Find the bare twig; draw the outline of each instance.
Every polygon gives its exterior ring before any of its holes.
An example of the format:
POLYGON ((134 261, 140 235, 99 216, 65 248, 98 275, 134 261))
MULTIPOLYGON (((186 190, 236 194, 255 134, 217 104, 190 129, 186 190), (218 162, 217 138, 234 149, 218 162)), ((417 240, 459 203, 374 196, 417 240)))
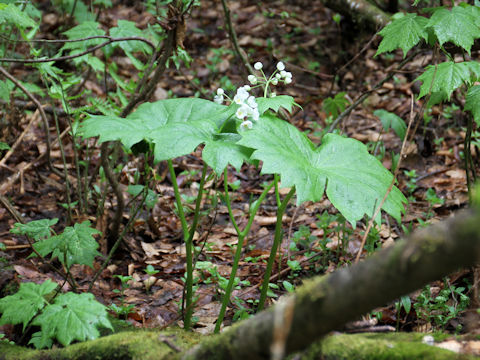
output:
POLYGON ((373 92, 380 88, 383 84, 392 79, 396 71, 400 69, 413 59, 420 51, 417 51, 402 61, 394 71, 389 71, 388 75, 374 86, 371 90, 369 90, 364 93, 354 101, 352 105, 351 105, 340 114, 330 126, 327 131, 328 134, 333 131, 345 118, 349 116, 352 111, 367 98, 373 92))
MULTIPOLYGON (((17 63, 43 63, 55 61, 61 61, 73 59, 80 57, 93 52, 112 43, 122 41, 132 41, 134 40, 147 42, 152 48, 155 48, 151 42, 146 39, 141 38, 137 37, 131 37, 113 38, 107 36, 108 41, 102 43, 92 47, 80 53, 71 55, 67 55, 54 58, 34 59, 26 59, 4 58, 0 58, 0 62, 17 63)), ((84 40, 89 38, 85 38, 84 40)))
POLYGON ((355 263, 359 261, 364 246, 369 233, 377 216, 381 210, 388 196, 392 190, 396 180, 400 167, 403 156, 404 156, 405 148, 410 130, 414 119, 415 118, 413 109, 414 107, 414 99, 412 93, 411 98, 411 102, 409 122, 406 131, 403 141, 398 162, 394 172, 392 180, 387 190, 385 195, 378 206, 377 206, 373 215, 369 221, 367 228, 364 233, 359 250, 356 256, 355 263))
POLYGON ((27 97, 35 103, 42 119, 44 124, 46 137, 46 153, 48 165, 49 169, 54 173, 61 178, 63 178, 63 174, 59 171, 53 167, 51 160, 51 141, 50 137, 48 120, 46 115, 41 104, 31 92, 27 89, 13 76, 8 72, 0 65, 0 72, 7 78, 11 81, 27 95, 27 97))

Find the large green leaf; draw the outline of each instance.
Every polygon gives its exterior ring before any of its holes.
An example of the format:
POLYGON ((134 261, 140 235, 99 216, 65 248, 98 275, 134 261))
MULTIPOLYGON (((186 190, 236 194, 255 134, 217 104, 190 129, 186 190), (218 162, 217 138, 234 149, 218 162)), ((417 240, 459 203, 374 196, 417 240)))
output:
MULTIPOLYGON (((262 172, 280 174, 283 187, 296 187, 297 195, 297 205, 307 201, 318 201, 322 199, 325 187, 327 196, 333 204, 353 226, 360 219, 365 215, 372 216, 374 209, 384 197, 393 177, 374 156, 369 155, 366 146, 357 140, 345 138, 334 134, 328 134, 324 136, 322 145, 318 148, 302 133, 292 125, 273 116, 263 116, 254 126, 251 130, 244 131, 240 144, 254 149, 253 158, 263 161, 262 172)), ((394 186, 382 208, 398 220, 404 210, 403 205, 406 200, 402 193, 394 186)))
POLYGON ((288 110, 291 114, 292 108, 296 104, 293 97, 286 95, 281 95, 273 97, 259 97, 255 99, 258 105, 258 109, 261 116, 265 111, 270 109, 276 112, 281 108, 288 110))
POLYGON ((32 323, 41 327, 41 333, 30 341, 38 348, 45 347, 49 338, 56 338, 62 345, 66 346, 75 340, 79 341, 92 340, 98 338, 100 334, 97 328, 102 327, 113 329, 107 317, 106 307, 97 301, 91 293, 87 293, 77 294, 69 292, 58 296, 52 304, 46 307, 42 313, 32 323))
POLYGON ((126 146, 130 147, 144 139, 154 143, 154 153, 156 161, 166 160, 185 155, 195 150, 198 145, 204 143, 206 152, 204 160, 217 172, 221 173, 228 162, 239 168, 239 158, 246 159, 248 151, 242 147, 235 145, 234 138, 222 136, 220 130, 227 119, 231 117, 235 112, 237 105, 227 106, 220 105, 210 101, 194 98, 184 98, 180 99, 172 99, 143 104, 133 113, 126 118, 107 116, 92 116, 82 123, 80 131, 81 135, 85 137, 100 136, 99 142, 119 140, 126 146))
POLYGON ((480 85, 476 85, 469 88, 468 92, 467 92, 465 105, 464 109, 471 112, 478 127, 479 125, 480 127, 480 85))
POLYGON ((473 14, 469 9, 459 6, 455 6, 450 10, 443 8, 436 10, 428 22, 427 27, 432 27, 435 34, 441 46, 446 42, 451 42, 463 48, 470 54, 470 51, 475 39, 480 38, 480 30, 476 23, 476 19, 473 14))
POLYGON ((43 256, 50 254, 52 258, 58 257, 59 261, 69 267, 74 264, 82 264, 93 267, 93 261, 95 256, 102 255, 96 250, 99 245, 93 237, 94 234, 101 234, 98 230, 91 228, 89 221, 85 221, 80 224, 76 224, 72 227, 65 228, 64 232, 59 235, 54 236, 42 241, 38 242, 33 245, 35 249, 43 256))
POLYGON ((444 93, 448 99, 449 99, 453 91, 465 83, 469 84, 477 78, 480 71, 480 64, 472 61, 468 62, 463 62, 457 63, 449 61, 436 65, 429 65, 423 74, 419 76, 416 80, 422 81, 419 97, 420 98, 430 93, 444 93))
POLYGON ((53 219, 43 219, 39 220, 31 221, 25 224, 15 223, 13 228, 10 231, 11 233, 19 235, 25 235, 32 238, 37 241, 50 237, 52 233, 51 226, 55 225, 59 220, 55 218, 53 219))
POLYGON ((417 44, 422 39, 427 40, 427 34, 424 28, 428 22, 427 18, 410 13, 403 16, 395 18, 392 22, 382 29, 379 33, 383 38, 378 48, 376 55, 386 52, 392 51, 398 48, 402 48, 405 57, 408 51, 417 44))
POLYGON ((21 283, 18 292, 13 295, 6 296, 0 299, 0 313, 2 313, 2 317, 0 319, 0 325, 9 324, 14 324, 12 325, 23 323, 23 328, 25 328, 30 321, 42 308, 48 304, 44 297, 52 292, 57 286, 57 284, 48 279, 43 284, 27 283, 21 283))

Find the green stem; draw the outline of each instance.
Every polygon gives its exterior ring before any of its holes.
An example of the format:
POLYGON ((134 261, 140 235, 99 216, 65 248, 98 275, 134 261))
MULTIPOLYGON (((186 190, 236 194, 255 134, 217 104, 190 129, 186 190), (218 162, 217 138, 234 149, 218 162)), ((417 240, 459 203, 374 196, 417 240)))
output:
POLYGON ((187 312, 184 316, 184 326, 185 330, 189 330, 191 326, 192 302, 193 294, 193 266, 192 245, 191 241, 188 241, 190 237, 188 226, 183 209, 183 207, 175 173, 173 166, 172 160, 168 160, 167 162, 174 190, 175 200, 176 200, 178 216, 181 222, 186 249, 186 283, 185 281, 186 294, 185 298, 187 312), (190 313, 190 317, 186 316, 190 313))
POLYGON ((222 304, 216 324, 214 332, 217 333, 219 332, 224 318, 227 306, 230 301, 230 297, 232 292, 236 274, 241 256, 244 240, 248 234, 256 214, 261 204, 265 198, 268 192, 273 186, 274 182, 266 187, 250 212, 250 216, 248 222, 243 231, 240 231, 233 215, 228 189, 227 170, 226 168, 224 172, 224 177, 225 199, 229 214, 238 236, 238 241, 234 257, 234 259, 230 276, 224 295, 222 299, 222 304))
POLYGON ((194 269, 193 252, 193 239, 198 223, 200 212, 201 202, 203 195, 207 169, 207 165, 204 163, 199 187, 198 191, 194 213, 194 218, 192 224, 190 228, 188 239, 185 241, 186 245, 186 254, 187 269, 186 290, 185 303, 186 301, 185 312, 185 329, 187 329, 187 322, 190 328, 191 321, 193 314, 194 307, 193 300, 193 273, 194 269))
POLYGON ((278 184, 279 180, 279 178, 277 174, 274 174, 275 191, 275 195, 276 199, 277 207, 279 207, 281 203, 280 195, 279 190, 278 184))
POLYGON ((292 187, 290 191, 281 203, 278 209, 277 214, 277 218, 275 230, 275 235, 273 244, 271 250, 267 265, 266 271, 264 276, 258 308, 258 312, 262 310, 264 306, 269 286, 269 282, 274 262, 276 255, 277 249, 281 241, 283 231, 282 230, 282 219, 288 203, 294 194, 295 192, 295 187, 292 187))

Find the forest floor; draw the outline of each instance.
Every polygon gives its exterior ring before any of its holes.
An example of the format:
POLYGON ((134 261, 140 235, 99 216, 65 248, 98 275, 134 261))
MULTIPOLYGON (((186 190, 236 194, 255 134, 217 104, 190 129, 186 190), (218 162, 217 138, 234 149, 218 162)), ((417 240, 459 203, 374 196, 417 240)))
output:
MULTIPOLYGON (((291 95, 300 106, 287 119, 307 134, 316 145, 332 121, 325 109, 325 99, 345 91, 348 105, 382 81, 403 59, 402 52, 374 57, 380 38, 371 32, 361 31, 345 20, 339 24, 334 21, 335 13, 323 6, 320 1, 228 1, 240 45, 253 63, 260 60, 269 74, 280 60, 293 75, 294 83, 278 88, 277 93, 291 95)), ((137 327, 165 327, 182 323, 179 309, 182 302, 185 255, 181 224, 174 212, 174 192, 166 165, 161 163, 155 168, 159 176, 153 188, 160 197, 152 211, 140 213, 109 266, 102 272, 91 292, 105 305, 134 305, 126 320, 137 327), (113 291, 122 285, 116 275, 133 276, 123 294, 113 291), (145 270, 149 264, 157 271, 152 282, 145 270)), ((396 184, 409 200, 401 224, 384 214, 382 226, 372 229, 363 252, 363 258, 392 243, 414 229, 450 216, 469 203, 463 156, 466 116, 460 109, 463 102, 453 94, 452 105, 434 106, 427 121, 418 118, 413 122, 396 184)), ((271 281, 270 304, 309 277, 330 272, 354 262, 368 221, 359 222, 354 230, 325 197, 320 203, 290 204, 283 219, 284 237, 271 281)), ((218 86, 231 94, 246 82, 247 71, 237 58, 224 26, 224 15, 221 2, 203 0, 187 19, 187 29, 184 45, 192 60, 190 66, 170 67, 158 84, 153 100, 175 97, 199 96, 211 100, 218 86)), ((45 152, 44 131, 41 126, 31 126, 16 151, 0 167, 3 193, 26 220, 60 218, 55 228, 59 233, 66 226, 86 220, 105 234, 115 208, 114 196, 107 196, 104 208, 100 212, 95 201, 90 202, 87 215, 74 210, 70 224, 63 204, 67 203, 65 184, 37 157, 45 152), (35 164, 15 182, 8 182, 14 173, 31 163, 35 164)), ((211 195, 203 204, 205 215, 193 240, 198 251, 196 273, 195 332, 212 333, 220 308, 222 278, 229 277, 237 237, 224 203, 213 204, 211 200, 216 189, 223 189, 223 178, 212 178, 205 184, 211 195)), ((408 123, 411 113, 411 100, 419 91, 414 80, 433 56, 424 50, 359 105, 337 127, 342 133, 365 143, 386 168, 391 169, 393 155, 400 153, 402 141, 392 129, 386 131, 373 111, 382 109, 396 114, 408 123)), ((418 331, 447 330, 474 333, 477 327, 466 321, 466 314, 476 312, 475 306, 450 313, 434 299, 445 288, 452 294, 447 303, 457 309, 460 294, 473 295, 474 271, 464 270, 431 284, 429 291, 420 289, 398 304, 388 304, 364 316, 370 326, 389 330, 418 331), (454 317, 442 322, 435 318, 434 314, 454 317)), ((272 191, 260 209, 246 244, 237 274, 239 281, 224 324, 252 315, 272 242, 276 218, 275 195, 272 191)), ((48 278, 61 283, 59 276, 29 257, 31 251, 25 239, 9 232, 16 222, 5 208, 0 207, 0 240, 8 247, 1 254, 3 266, 0 289, 9 284, 27 281, 40 282, 48 278)), ((240 171, 230 170, 228 181, 232 188, 233 212, 241 228, 248 219, 248 206, 262 191, 262 183, 271 177, 261 175, 256 167, 244 165, 240 171)), ((175 161, 179 186, 186 202, 197 192, 202 164, 198 151, 175 161)), ((99 22, 107 27, 114 26, 119 19, 131 20, 142 28, 155 20, 140 4, 130 6, 126 0, 101 13, 99 22)), ((6 119, 16 119, 0 129, 0 140, 11 145, 37 114, 7 105, 0 110, 6 119)), ((129 156, 121 167, 120 183, 128 200, 127 185, 135 182, 134 173, 144 165, 142 157, 129 156)), ((48 8, 38 38, 57 38, 62 16, 48 8)), ((86 290, 96 270, 84 266, 74 266, 72 273, 82 290, 86 290)), ((129 59, 123 55, 114 58, 123 76, 137 72, 129 59)), ((85 82, 85 88, 100 98, 106 95, 101 82, 92 77, 85 82)), ((32 78, 27 67, 15 64, 9 69, 24 82, 32 78)), ((57 169, 63 170, 60 149, 54 145, 51 159, 57 169)), ((69 136, 63 140, 68 163, 73 164, 73 148, 69 136)), ((96 149, 91 157, 91 172, 101 161, 96 149)), ((93 183, 101 190, 108 185, 95 177, 93 183)), ((107 246, 105 237, 98 237, 104 254, 107 246)), ((84 105, 80 96, 70 106, 77 107, 84 105)), ((417 100, 412 111, 416 114, 423 103, 417 100)), ((93 266, 100 269, 103 259, 97 258, 93 266)), ((73 165, 68 170, 74 182, 76 177, 73 165)), ((130 215, 127 207, 123 221, 126 225, 130 215)), ((68 125, 61 119, 63 130, 68 125)), ((54 123, 50 132, 55 136, 54 123)))

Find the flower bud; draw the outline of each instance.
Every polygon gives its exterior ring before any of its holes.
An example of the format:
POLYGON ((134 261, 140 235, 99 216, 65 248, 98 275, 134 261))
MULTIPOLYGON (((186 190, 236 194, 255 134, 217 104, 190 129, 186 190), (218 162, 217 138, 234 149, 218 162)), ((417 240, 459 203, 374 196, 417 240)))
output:
POLYGON ((277 66, 276 66, 279 71, 281 71, 285 70, 285 66, 283 62, 282 63, 281 61, 277 63, 277 66))
POLYGON ((261 70, 263 68, 263 64, 261 62, 257 62, 254 64, 254 68, 257 70, 261 70))

